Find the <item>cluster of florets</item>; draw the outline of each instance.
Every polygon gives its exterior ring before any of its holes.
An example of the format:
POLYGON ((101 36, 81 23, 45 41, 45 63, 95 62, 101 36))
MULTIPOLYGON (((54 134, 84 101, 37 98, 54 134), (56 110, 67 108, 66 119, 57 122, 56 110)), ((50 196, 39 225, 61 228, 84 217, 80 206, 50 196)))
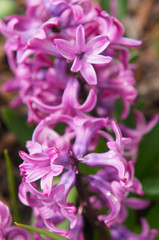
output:
POLYGON ((27 231, 20 228, 16 226, 11 226, 12 220, 12 218, 8 208, 4 203, 0 201, 0 240, 31 240, 31 238, 27 231))
MULTIPOLYGON (((149 131, 159 119, 156 115, 147 125, 140 111, 135 112, 137 120, 136 128, 130 129, 123 124, 119 124, 114 120, 115 106, 117 99, 121 99, 123 104, 121 119, 128 117, 130 106, 136 102, 137 93, 134 86, 135 82, 133 71, 135 66, 129 63, 130 58, 127 46, 139 46, 142 42, 124 37, 124 29, 122 25, 116 18, 111 16, 89 0, 26 0, 26 16, 14 15, 5 19, 6 24, 0 21, 0 31, 8 38, 5 47, 11 69, 15 76, 2 87, 4 91, 19 91, 18 95, 11 103, 11 107, 24 103, 28 109, 28 121, 37 124, 31 141, 27 142, 26 146, 29 153, 19 152, 23 162, 20 166, 20 171, 23 178, 19 190, 19 197, 23 204, 32 207, 35 220, 34 225, 74 240, 82 240, 85 236, 84 232, 85 218, 95 227, 99 230, 109 227, 112 238, 116 240, 133 239, 147 240, 154 239, 157 231, 149 230, 146 220, 142 219, 143 231, 140 235, 133 234, 121 225, 127 217, 127 208, 140 209, 148 207, 149 201, 134 197, 129 197, 130 192, 143 196, 142 187, 138 179, 134 177, 134 165, 137 157, 138 147, 143 135, 149 131), (68 200, 71 191, 76 189, 78 197, 77 204, 68 200), (68 229, 62 229, 58 226, 66 220, 68 221, 68 229), (87 166, 91 173, 85 173, 82 166, 87 166), (103 147, 98 151, 101 142, 103 147), (61 128, 63 132, 56 130, 61 128)), ((40 235, 35 234, 34 239, 41 239, 40 235)), ((104 235, 101 239, 107 239, 104 235)))

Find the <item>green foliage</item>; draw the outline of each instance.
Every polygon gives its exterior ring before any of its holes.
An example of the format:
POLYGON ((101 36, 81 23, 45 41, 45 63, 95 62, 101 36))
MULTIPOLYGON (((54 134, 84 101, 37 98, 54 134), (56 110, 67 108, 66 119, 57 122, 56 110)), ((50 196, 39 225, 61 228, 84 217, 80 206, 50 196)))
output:
POLYGON ((66 124, 61 122, 62 123, 58 123, 55 127, 54 130, 62 136, 63 134, 64 136, 66 126, 68 126, 66 124))
POLYGON ((159 176, 155 176, 157 177, 152 177, 146 178, 142 180, 143 189, 144 193, 150 197, 159 197, 159 176))
POLYGON ((106 144, 107 142, 105 138, 99 136, 98 141, 98 143, 94 152, 97 153, 102 153, 108 151, 108 148, 106 144))
MULTIPOLYGON (((128 0, 117 0, 118 4, 118 13, 117 15, 119 16, 117 16, 119 19, 124 17, 126 15, 127 7, 128 0)), ((101 0, 101 6, 103 10, 105 10, 111 14, 110 11, 110 1, 112 0, 101 0)))
POLYGON ((16 6, 17 8, 16 3, 14 0, 0 0, 0 18, 3 18, 12 14, 16 13, 16 6))
POLYGON ((7 171, 8 183, 10 195, 12 205, 13 209, 13 215, 14 221, 20 221, 20 216, 18 206, 17 193, 15 185, 15 182, 12 169, 12 165, 10 157, 7 150, 4 150, 4 156, 6 164, 7 171))
POLYGON ((123 110, 123 103, 121 99, 117 99, 115 103, 114 112, 114 116, 117 122, 121 121, 120 117, 123 110))
POLYGON ((101 0, 101 5, 102 9, 108 12, 109 12, 110 2, 110 0, 105 1, 107 0, 101 0))
POLYGON ((79 168, 81 173, 85 175, 93 174, 97 174, 95 173, 101 168, 99 167, 92 167, 85 165, 87 164, 81 163, 80 162, 79 168))
POLYGON ((69 193, 67 197, 67 202, 71 201, 74 205, 76 204, 78 195, 76 187, 74 186, 69 193))
POLYGON ((130 63, 136 63, 136 62, 139 58, 139 54, 137 53, 131 53, 130 58, 130 63))
POLYGON ((31 139, 34 128, 26 123, 26 120, 19 116, 12 110, 8 108, 4 108, 2 111, 2 118, 4 122, 7 127, 15 136, 20 143, 25 147, 26 141, 31 139))
POLYGON ((130 209, 129 209, 128 213, 129 211, 129 213, 127 218, 125 222, 124 223, 125 226, 132 231, 135 231, 136 229, 136 212, 134 210, 130 209))
POLYGON ((159 202, 155 203, 157 204, 153 204, 155 205, 151 207, 146 217, 152 229, 153 228, 159 229, 159 221, 156 219, 158 219, 159 207, 159 202))
POLYGON ((121 18, 122 18, 126 15, 127 7, 128 0, 118 0, 118 17, 121 18))
POLYGON ((68 238, 63 237, 57 234, 44 230, 39 228, 26 225, 17 223, 15 223, 16 225, 30 231, 33 231, 39 233, 41 235, 43 235, 51 238, 55 240, 67 240, 68 238))
POLYGON ((128 127, 133 128, 135 127, 136 115, 135 117, 134 110, 138 109, 136 110, 142 111, 144 104, 144 103, 143 99, 139 99, 137 103, 133 106, 130 107, 130 111, 128 116, 127 117, 127 118, 122 120, 120 117, 122 113, 123 109, 123 103, 121 99, 120 98, 116 100, 114 110, 115 110, 114 112, 114 116, 117 122, 120 122, 124 124, 128 127))
POLYGON ((58 228, 68 230, 69 224, 69 220, 67 219, 66 218, 63 222, 57 225, 58 228))
POLYGON ((159 144, 158 140, 159 136, 159 122, 152 130, 152 131, 147 134, 143 139, 139 147, 139 155, 138 159, 136 163, 136 176, 140 178, 141 179, 148 177, 150 177, 156 175, 156 177, 159 173, 159 162, 158 164, 159 156, 159 144))

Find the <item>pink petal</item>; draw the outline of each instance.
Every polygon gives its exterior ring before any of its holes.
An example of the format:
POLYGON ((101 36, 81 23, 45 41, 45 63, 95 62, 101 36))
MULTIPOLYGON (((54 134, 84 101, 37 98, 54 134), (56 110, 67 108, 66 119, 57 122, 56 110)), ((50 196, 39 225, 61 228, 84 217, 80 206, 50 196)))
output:
POLYGON ((81 60, 77 57, 76 57, 72 65, 71 70, 73 72, 77 72, 81 70, 82 64, 82 60, 81 60))
POLYGON ((97 78, 96 73, 93 67, 90 63, 84 63, 80 71, 82 75, 87 82, 88 84, 92 85, 96 85, 97 83, 97 78))
POLYGON ((108 63, 112 61, 112 58, 110 57, 99 55, 92 55, 88 57, 87 62, 93 64, 104 64, 108 63))
POLYGON ((76 5, 72 5, 72 9, 74 17, 74 18, 76 21, 80 19, 81 19, 81 18, 83 14, 83 9, 80 5, 74 4, 76 5))
POLYGON ((0 215, 1 225, 1 229, 9 227, 11 225, 12 219, 9 209, 1 200, 0 203, 0 209, 1 217, 0 215))
MULTIPOLYGON (((47 206, 43 206, 39 208, 39 211, 40 215, 43 219, 47 219, 51 218, 54 214, 54 211, 48 207, 47 206)), ((48 194, 44 193, 45 196, 50 196, 48 194)))
POLYGON ((78 108, 79 105, 77 97, 78 97, 79 85, 78 80, 74 78, 75 79, 70 79, 67 85, 63 94, 62 101, 64 108, 71 108, 73 107, 78 108))
POLYGON ((40 155, 36 154, 37 155, 33 154, 35 155, 30 155, 22 151, 20 151, 19 154, 20 157, 25 161, 33 163, 34 160, 34 163, 39 162, 39 163, 43 162, 44 164, 44 161, 47 162, 49 161, 49 159, 47 155, 45 153, 45 155, 43 154, 42 156, 42 152, 40 155))
POLYGON ((139 40, 132 39, 130 38, 123 37, 121 38, 117 41, 117 43, 122 45, 132 47, 139 46, 143 43, 141 42, 143 41, 139 40))
POLYGON ((70 191, 74 185, 76 180, 75 178, 75 174, 73 170, 71 170, 69 171, 64 173, 61 177, 59 181, 58 185, 63 186, 64 186, 64 191, 62 192, 64 192, 62 197, 64 202, 65 201, 67 200, 67 197, 70 191))
POLYGON ((8 25, 7 27, 4 22, 0 19, 0 33, 7 37, 12 37, 14 33, 13 34, 13 29, 12 31, 9 27, 8 29, 8 25))
POLYGON ((37 168, 30 169, 29 168, 27 172, 29 172, 26 178, 26 182, 33 182, 41 178, 47 174, 49 172, 50 168, 51 167, 40 167, 42 168, 37 167, 37 168))
POLYGON ((25 49, 20 49, 17 53, 17 63, 20 64, 24 62, 28 57, 35 53, 35 51, 30 49, 27 49, 23 48, 25 49))
POLYGON ((75 56, 75 50, 74 46, 71 45, 68 41, 61 39, 55 39, 54 42, 58 50, 63 57, 67 59, 73 60, 75 56))
POLYGON ((62 105, 61 107, 61 104, 60 104, 56 106, 52 106, 51 104, 51 106, 44 103, 36 97, 32 97, 27 100, 28 107, 29 105, 31 109, 32 107, 33 102, 34 104, 36 107, 36 108, 45 113, 53 113, 61 109, 62 105))
POLYGON ((130 208, 135 209, 143 209, 149 206, 150 202, 147 200, 137 198, 133 197, 129 198, 128 198, 124 200, 124 204, 130 208))
POLYGON ((51 171, 50 173, 49 173, 41 178, 41 182, 40 183, 42 191, 43 189, 44 195, 49 196, 50 195, 53 184, 53 175, 51 171))
POLYGON ((103 166, 109 166, 113 167, 117 169, 118 173, 120 179, 123 180, 125 179, 125 166, 121 159, 120 159, 119 155, 115 154, 113 151, 109 151, 105 153, 92 153, 88 154, 83 158, 83 162, 87 165, 92 167, 103 166))
POLYGON ((95 89, 91 89, 87 98, 83 104, 79 107, 80 110, 90 112, 88 111, 92 111, 95 106, 97 101, 97 97, 95 89))
POLYGON ((49 39, 44 39, 34 38, 30 40, 29 39, 28 47, 29 51, 31 48, 31 50, 35 50, 40 52, 44 52, 55 57, 59 57, 60 56, 52 41, 49 39))
POLYGON ((51 171, 53 176, 57 176, 60 175, 64 168, 62 165, 53 165, 52 163, 51 167, 51 171))
POLYGON ((108 37, 103 35, 100 35, 96 37, 89 41, 85 46, 85 50, 86 54, 91 55, 96 55, 104 51, 108 46, 110 42, 109 38, 108 37))
POLYGON ((84 27, 81 25, 77 27, 76 34, 76 47, 78 52, 82 52, 83 49, 85 45, 85 34, 84 27))
POLYGON ((27 141, 26 146, 28 150, 31 155, 34 154, 43 152, 42 151, 42 146, 37 142, 27 141))
POLYGON ((60 21, 59 22, 59 18, 53 17, 48 20, 49 21, 43 22, 45 23, 41 26, 44 30, 44 31, 48 30, 46 29, 53 26, 58 26, 60 21))
POLYGON ((115 40, 115 42, 122 37, 124 33, 124 29, 123 26, 116 18, 112 17, 112 24, 109 31, 108 36, 110 38, 111 42, 114 42, 115 40))
POLYGON ((54 225, 52 220, 49 219, 45 219, 44 222, 47 228, 48 227, 50 230, 51 228, 51 231, 55 232, 53 233, 62 234, 60 235, 65 236, 67 234, 67 230, 62 229, 58 228, 54 225))

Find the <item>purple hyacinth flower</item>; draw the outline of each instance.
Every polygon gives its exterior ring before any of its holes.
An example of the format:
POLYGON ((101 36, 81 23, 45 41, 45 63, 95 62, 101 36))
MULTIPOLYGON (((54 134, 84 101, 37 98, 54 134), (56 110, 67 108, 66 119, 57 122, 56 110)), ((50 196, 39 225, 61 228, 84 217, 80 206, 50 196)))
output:
MULTIPOLYGON (((99 215, 98 218, 100 221, 104 221, 105 224, 109 227, 113 225, 118 223, 122 223, 126 218, 128 214, 127 210, 127 206, 133 209, 141 209, 145 208, 149 205, 149 201, 141 199, 133 198, 127 198, 128 195, 131 190, 131 187, 124 186, 119 180, 120 179, 116 180, 109 181, 109 177, 107 175, 108 179, 106 180, 105 178, 106 172, 104 169, 99 171, 96 175, 89 175, 87 178, 88 181, 92 190, 99 194, 100 195, 91 196, 90 201, 95 208, 100 209, 104 207, 107 207, 110 211, 106 214, 99 215)), ((116 178, 114 174, 112 175, 116 178)))
POLYGON ((19 197, 22 203, 33 208, 35 218, 39 218, 43 221, 44 225, 43 229, 47 227, 50 231, 52 231, 62 235, 66 235, 67 234, 67 230, 58 228, 58 224, 67 218, 70 222, 70 230, 74 229, 75 228, 77 223, 76 208, 73 204, 73 203, 67 200, 68 195, 72 188, 75 184, 75 175, 74 171, 71 170, 64 173, 57 184, 53 186, 51 191, 50 196, 44 196, 42 192, 38 190, 36 184, 28 183, 26 183, 24 177, 21 186, 20 184, 19 193, 19 197))
POLYGON ((135 88, 134 87, 135 82, 134 75, 132 70, 132 66, 128 64, 128 63, 125 56, 124 59, 125 63, 123 64, 120 59, 118 63, 116 60, 114 60, 105 66, 100 67, 96 67, 96 69, 98 80, 98 86, 97 86, 99 93, 97 104, 97 110, 99 115, 102 116, 109 115, 110 117, 113 116, 115 104, 115 101, 120 98, 122 99, 123 105, 123 110, 121 114, 121 118, 124 119, 129 113, 129 109, 132 104, 134 104, 137 96, 137 92, 135 88))
POLYGON ((83 216, 79 214, 77 214, 77 221, 76 225, 74 229, 71 229, 70 234, 70 239, 73 240, 84 240, 84 237, 82 232, 84 223, 83 218, 83 216))
POLYGON ((12 219, 8 208, 4 203, 0 201, 0 240, 1 238, 2 237, 5 230, 6 229, 11 225, 12 219))
POLYGON ((142 226, 142 230, 141 234, 135 234, 128 230, 125 226, 121 225, 116 225, 112 227, 111 231, 111 235, 114 240, 151 240, 155 239, 155 237, 158 233, 159 232, 155 229, 152 229, 150 230, 149 226, 146 220, 145 219, 141 219, 142 226))
POLYGON ((136 116, 136 127, 135 129, 129 128, 123 124, 121 124, 119 125, 122 133, 124 137, 132 139, 130 143, 129 141, 126 145, 127 150, 130 150, 124 153, 126 154, 123 154, 127 157, 131 157, 134 161, 137 159, 138 153, 138 147, 144 135, 148 133, 159 121, 159 116, 157 113, 147 124, 143 115, 140 111, 136 110, 135 109, 134 113, 136 116))
POLYGON ((107 142, 107 145, 109 149, 109 151, 102 153, 90 153, 84 156, 83 158, 83 162, 87 165, 92 167, 101 166, 105 167, 107 166, 111 166, 117 169, 119 176, 120 179, 125 182, 127 178, 128 182, 129 182, 128 176, 124 175, 126 174, 127 163, 123 155, 125 144, 130 141, 130 139, 122 137, 121 132, 116 122, 112 120, 111 125, 111 126, 116 136, 116 140, 114 142, 113 138, 112 140, 107 142))
POLYGON ((113 58, 106 56, 100 55, 98 54, 102 52, 106 49, 110 42, 107 36, 101 35, 99 35, 89 41, 89 42, 85 43, 85 33, 83 25, 79 25, 76 30, 76 42, 75 46, 70 44, 69 42, 63 39, 55 39, 54 42, 61 55, 65 58, 69 60, 73 61, 73 63, 71 69, 72 72, 76 72, 80 71, 82 75, 89 85, 96 85, 97 83, 97 78, 96 73, 92 64, 100 64, 109 63, 112 59, 113 58))
POLYGON ((26 176, 26 181, 28 182, 32 182, 37 180, 41 178, 41 188, 44 192, 44 194, 49 196, 52 188, 53 177, 56 176, 60 175, 60 174, 63 170, 64 166, 54 163, 58 158, 60 154, 59 150, 57 148, 53 147, 49 148, 46 150, 41 148, 40 144, 36 143, 29 142, 28 144, 32 146, 29 146, 30 150, 31 150, 30 155, 22 151, 20 151, 19 156, 25 161, 20 166, 21 175, 26 176))
MULTIPOLYGON (((84 10, 85 10, 84 6, 85 4, 89 4, 90 6, 90 1, 88 0, 81 0, 83 1, 75 0, 45 0, 44 2, 47 10, 54 16, 56 16, 60 17, 65 11, 68 12, 72 13, 73 15, 74 20, 77 21, 81 19, 84 14, 84 10)), ((71 14, 67 15, 71 18, 71 14)))
POLYGON ((97 100, 96 91, 93 87, 90 91, 85 101, 81 104, 80 104, 78 99, 79 97, 79 92, 80 88, 78 80, 75 78, 69 78, 68 82, 61 98, 61 103, 57 105, 54 106, 52 102, 52 104, 45 104, 44 100, 37 97, 31 97, 27 99, 27 103, 29 110, 29 120, 34 119, 38 119, 40 114, 39 115, 39 111, 43 113, 42 117, 44 117, 44 113, 48 115, 49 114, 54 113, 63 114, 67 114, 72 116, 76 116, 84 117, 85 113, 83 112, 88 112, 92 110, 95 106, 97 100))
POLYGON ((10 212, 8 208, 4 203, 0 201, 0 240, 7 240, 5 239, 12 240, 31 240, 31 238, 27 231, 23 229, 16 226, 11 226, 12 218, 10 212))

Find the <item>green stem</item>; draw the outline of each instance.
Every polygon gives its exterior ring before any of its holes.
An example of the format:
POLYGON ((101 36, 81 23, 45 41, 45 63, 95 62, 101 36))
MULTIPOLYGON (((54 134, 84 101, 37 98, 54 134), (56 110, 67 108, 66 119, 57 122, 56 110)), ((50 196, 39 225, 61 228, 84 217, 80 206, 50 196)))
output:
POLYGON ((16 225, 30 231, 33 231, 39 233, 41 235, 42 235, 46 236, 55 240, 68 240, 68 238, 63 237, 55 233, 47 231, 43 229, 39 228, 26 225, 17 223, 15 222, 16 225))
POLYGON ((16 189, 15 184, 15 180, 13 175, 12 166, 11 160, 9 154, 8 155, 8 150, 4 150, 4 156, 6 164, 8 180, 9 190, 12 204, 13 210, 13 215, 14 221, 16 221, 20 222, 20 216, 18 208, 18 203, 16 189))

